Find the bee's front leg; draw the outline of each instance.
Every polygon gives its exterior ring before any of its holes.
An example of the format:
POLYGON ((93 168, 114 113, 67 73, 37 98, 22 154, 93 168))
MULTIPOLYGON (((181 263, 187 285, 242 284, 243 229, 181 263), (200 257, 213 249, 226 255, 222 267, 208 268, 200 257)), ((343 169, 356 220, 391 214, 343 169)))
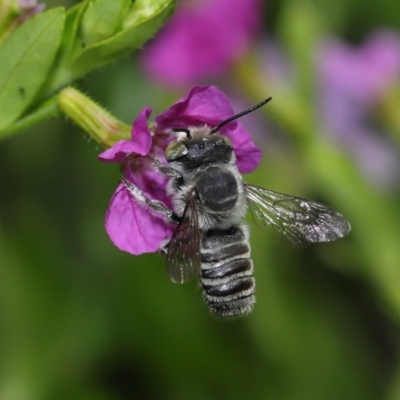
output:
POLYGON ((169 222, 177 224, 179 223, 179 217, 161 201, 149 199, 138 187, 131 182, 124 178, 122 178, 120 183, 123 183, 133 199, 137 203, 142 207, 149 210, 149 211, 157 216, 162 216, 169 222))
POLYGON ((180 178, 182 177, 182 174, 178 171, 170 166, 162 163, 159 159, 154 158, 152 161, 154 166, 162 173, 167 176, 169 177, 180 178))

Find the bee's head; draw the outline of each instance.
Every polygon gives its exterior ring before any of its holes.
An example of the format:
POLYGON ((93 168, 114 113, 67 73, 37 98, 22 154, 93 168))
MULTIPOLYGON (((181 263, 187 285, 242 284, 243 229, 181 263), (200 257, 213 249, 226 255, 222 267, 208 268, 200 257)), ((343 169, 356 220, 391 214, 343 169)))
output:
POLYGON ((225 136, 218 134, 209 134, 210 130, 206 127, 201 128, 181 129, 175 129, 176 132, 183 132, 187 136, 169 144, 165 151, 167 162, 177 161, 190 168, 198 167, 204 164, 216 162, 228 163, 232 160, 233 148, 229 139, 225 136))
POLYGON ((166 150, 166 158, 168 162, 176 161, 193 168, 207 163, 216 162, 226 163, 234 160, 233 153, 233 147, 229 139, 225 136, 219 134, 220 128, 237 119, 259 108, 271 100, 271 97, 264 100, 258 104, 250 108, 224 120, 214 127, 210 128, 206 126, 199 128, 175 128, 174 131, 184 135, 182 138, 169 144, 166 150))

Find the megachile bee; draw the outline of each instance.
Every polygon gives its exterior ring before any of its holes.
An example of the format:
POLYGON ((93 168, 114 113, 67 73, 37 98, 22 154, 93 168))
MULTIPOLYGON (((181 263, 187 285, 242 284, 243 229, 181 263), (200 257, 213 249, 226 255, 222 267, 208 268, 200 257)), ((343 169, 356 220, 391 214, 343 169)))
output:
POLYGON ((255 301, 255 280, 253 276, 253 263, 250 255, 249 228, 242 222, 249 208, 262 227, 270 228, 285 241, 293 246, 297 246, 334 241, 347 235, 351 229, 349 222, 340 213, 325 205, 311 200, 279 193, 249 184, 244 182, 236 164, 236 158, 230 140, 219 132, 220 128, 231 121, 251 112, 267 103, 271 97, 254 106, 225 120, 215 127, 204 126, 174 129, 180 137, 168 145, 165 152, 168 165, 154 159, 154 165, 164 174, 169 177, 167 192, 172 201, 172 209, 168 209, 164 204, 156 200, 148 199, 145 194, 128 180, 122 179, 134 199, 153 212, 158 213, 177 225, 172 237, 162 250, 166 254, 168 275, 173 282, 184 283, 196 277, 200 278, 204 298, 213 313, 224 318, 245 315, 252 311, 255 301))

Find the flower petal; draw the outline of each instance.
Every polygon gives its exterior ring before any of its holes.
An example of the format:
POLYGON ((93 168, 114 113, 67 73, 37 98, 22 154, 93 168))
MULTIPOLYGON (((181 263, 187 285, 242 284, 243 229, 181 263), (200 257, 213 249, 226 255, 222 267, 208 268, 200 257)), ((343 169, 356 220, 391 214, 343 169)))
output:
POLYGON ((363 44, 357 47, 352 47, 336 39, 330 39, 325 41, 318 54, 319 94, 318 104, 320 109, 318 114, 326 131, 331 138, 346 148, 365 174, 375 186, 381 188, 393 186, 399 180, 399 152, 393 141, 379 125, 371 122, 371 114, 379 101, 396 81, 400 73, 400 36, 394 32, 383 30, 373 32, 363 44))
POLYGON ((138 147, 136 144, 129 140, 121 140, 116 143, 110 148, 101 153, 98 157, 101 161, 108 162, 122 163, 125 159, 127 154, 135 153, 138 147))
POLYGON ((237 164, 238 168, 241 173, 248 173, 254 170, 258 165, 261 160, 262 154, 261 150, 257 147, 255 145, 246 129, 239 123, 238 124, 235 130, 227 130, 224 134, 231 140, 233 147, 237 160, 237 164))
POLYGON ((372 106, 382 94, 398 77, 400 70, 400 36, 392 31, 381 30, 372 33, 368 39, 360 47, 352 47, 343 42, 333 38, 325 40, 318 55, 319 71, 322 84, 335 86, 347 96, 363 104, 367 107, 372 106))
POLYGON ((163 240, 171 236, 170 229, 162 219, 158 219, 154 217, 146 210, 138 206, 133 200, 130 195, 122 184, 120 184, 111 200, 106 216, 105 224, 107 233, 114 244, 120 249, 135 255, 154 252, 160 249, 163 240))
POLYGON ((133 124, 132 133, 132 142, 137 145, 137 149, 135 152, 140 155, 144 156, 148 154, 151 148, 152 144, 152 138, 151 133, 148 126, 148 119, 152 111, 150 107, 146 106, 139 114, 135 120, 133 124))
MULTIPOLYGON (((158 128, 156 129, 161 131, 175 127, 197 126, 206 124, 213 127, 234 114, 233 109, 227 97, 218 89, 214 86, 194 86, 183 98, 178 101, 163 113, 154 118, 158 128)), ((236 122, 229 125, 235 126, 236 122)))
POLYGON ((167 183, 169 179, 163 174, 155 170, 150 160, 138 157, 132 160, 134 164, 139 168, 135 170, 135 166, 129 163, 124 173, 125 178, 145 193, 148 198, 163 202, 167 207, 171 207, 171 203, 166 191, 167 183))
POLYGON ((148 126, 148 119, 152 111, 151 107, 144 107, 135 120, 132 129, 132 140, 122 140, 117 142, 110 148, 101 153, 98 157, 101 161, 110 162, 122 163, 125 159, 127 155, 132 153, 144 156, 148 154, 151 148, 152 142, 152 136, 148 126))
POLYGON ((243 54, 252 42, 261 25, 262 5, 261 0, 236 0, 232 6, 232 0, 199 0, 197 1, 184 1, 179 3, 176 12, 157 37, 143 53, 143 64, 146 71, 161 82, 170 87, 189 85, 205 77, 216 76, 226 71, 229 66, 243 54))

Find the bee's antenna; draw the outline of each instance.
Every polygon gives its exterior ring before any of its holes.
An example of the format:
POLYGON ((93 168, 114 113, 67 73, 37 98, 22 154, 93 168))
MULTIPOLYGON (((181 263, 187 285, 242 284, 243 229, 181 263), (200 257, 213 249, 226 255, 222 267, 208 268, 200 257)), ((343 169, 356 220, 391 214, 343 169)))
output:
POLYGON ((187 139, 192 139, 192 137, 190 133, 190 130, 187 128, 173 128, 172 131, 175 132, 183 132, 187 135, 187 139))
POLYGON ((256 105, 229 118, 223 121, 215 127, 211 129, 210 134, 213 134, 219 131, 221 127, 222 127, 228 123, 245 115, 252 112, 257 109, 269 102, 272 98, 273 97, 269 97, 256 105))

